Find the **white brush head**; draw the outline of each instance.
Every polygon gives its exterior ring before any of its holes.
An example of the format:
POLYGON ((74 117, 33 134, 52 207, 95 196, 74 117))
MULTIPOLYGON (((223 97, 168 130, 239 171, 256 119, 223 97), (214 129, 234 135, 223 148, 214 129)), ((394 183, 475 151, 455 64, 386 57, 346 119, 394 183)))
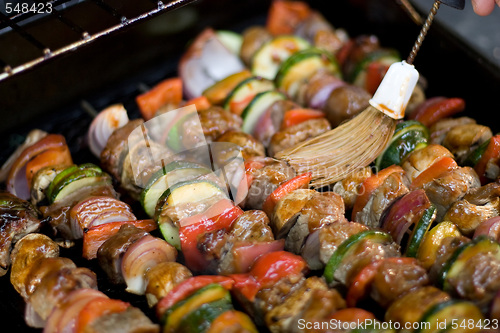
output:
POLYGON ((396 120, 404 118, 405 111, 406 107, 415 87, 419 77, 419 73, 414 66, 404 61, 392 64, 383 79, 377 90, 370 101, 371 105, 388 116, 396 120))

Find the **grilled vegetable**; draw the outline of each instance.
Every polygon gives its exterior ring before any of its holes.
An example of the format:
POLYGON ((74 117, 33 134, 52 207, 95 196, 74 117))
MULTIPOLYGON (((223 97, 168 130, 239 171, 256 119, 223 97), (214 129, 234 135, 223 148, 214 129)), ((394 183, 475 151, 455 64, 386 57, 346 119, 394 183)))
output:
POLYGON ((411 120, 398 123, 390 143, 385 150, 376 160, 376 167, 379 169, 383 169, 394 164, 401 165, 401 163, 412 151, 420 149, 426 146, 429 139, 429 131, 423 124, 411 120))
POLYGON ((482 329, 476 325, 480 325, 484 318, 479 309, 473 304, 467 301, 456 300, 452 300, 437 304, 430 308, 423 316, 420 321, 421 323, 420 328, 415 331, 419 333, 458 332, 478 332, 482 329), (446 326, 442 327, 444 322, 446 326))
POLYGON ((253 74, 270 80, 274 80, 281 64, 284 61, 293 54, 299 51, 310 47, 310 44, 305 40, 296 36, 286 35, 282 35, 274 38, 270 41, 264 44, 253 56, 251 69, 253 74))
POLYGON ((203 91, 203 96, 207 97, 210 103, 214 105, 222 105, 225 100, 231 91, 242 81, 251 77, 251 73, 247 70, 243 70, 243 71, 230 75, 222 80, 218 81, 208 88, 203 91))
POLYGON ((259 120, 266 111, 271 105, 277 101, 281 100, 285 100, 286 96, 279 92, 274 90, 259 92, 250 102, 243 111, 241 115, 243 119, 243 124, 242 128, 244 132, 251 134, 254 133, 259 120))
POLYGON ((341 276, 337 271, 343 263, 349 260, 352 255, 361 250, 360 246, 365 245, 365 241, 376 243, 383 245, 392 243, 392 239, 390 235, 383 232, 372 230, 366 230, 368 231, 363 231, 350 237, 337 248, 326 265, 323 275, 328 283, 332 283, 336 280, 345 283, 345 276, 341 276))
POLYGON ((320 71, 330 73, 341 78, 341 73, 340 68, 334 57, 327 52, 319 49, 311 48, 296 52, 282 63, 276 74, 275 81, 278 88, 287 94, 288 97, 295 100, 301 83, 306 82, 317 72, 320 71))
POLYGON ((421 263, 424 268, 429 269, 436 260, 436 254, 441 243, 444 238, 451 237, 457 237, 461 235, 459 229, 452 222, 444 221, 439 223, 430 229, 425 235, 417 252, 417 257, 421 263))
POLYGON ((136 102, 138 105, 142 116, 146 121, 152 119, 160 109, 162 107, 168 104, 176 106, 182 101, 183 91, 183 84, 181 79, 176 77, 177 78, 169 78, 162 81, 146 92, 136 97, 136 102))
POLYGON ((447 98, 439 96, 440 97, 436 97, 428 99, 416 108, 416 110, 412 113, 411 117, 416 120, 420 122, 426 126, 430 126, 439 120, 446 117, 450 117, 464 110, 465 108, 465 101, 460 98, 447 98))
POLYGON ((142 193, 140 201, 145 211, 150 217, 154 217, 156 205, 159 199, 166 190, 178 183, 194 179, 199 176, 207 174, 212 171, 198 164, 184 161, 175 161, 168 164, 151 176, 142 193))
POLYGON ((240 54, 240 51, 243 40, 241 35, 235 32, 227 30, 217 30, 216 33, 217 37, 222 43, 225 47, 235 54, 238 55, 240 54))
POLYGON ((274 85, 272 81, 258 76, 254 76, 240 82, 229 94, 226 98, 224 104, 224 108, 229 111, 238 115, 242 115, 242 114, 245 109, 257 94, 265 91, 269 91, 274 89, 274 85))

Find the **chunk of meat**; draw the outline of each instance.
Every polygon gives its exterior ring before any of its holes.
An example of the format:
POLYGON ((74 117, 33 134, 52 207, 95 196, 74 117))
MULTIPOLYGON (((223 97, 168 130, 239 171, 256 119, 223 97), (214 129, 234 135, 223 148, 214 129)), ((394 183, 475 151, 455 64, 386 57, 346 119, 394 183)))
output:
POLYGON ((473 119, 468 117, 460 117, 456 118, 445 118, 440 120, 433 124, 430 128, 430 142, 433 144, 437 144, 442 145, 443 141, 448 133, 453 127, 461 125, 471 124, 475 124, 477 122, 473 119))
POLYGON ((386 208, 397 198, 409 192, 409 184, 405 174, 398 172, 396 172, 389 175, 380 186, 373 191, 368 202, 362 210, 356 214, 355 220, 372 228, 378 228, 379 226, 381 217, 386 208))
POLYGON ((470 153, 483 143, 492 137, 492 132, 489 127, 477 124, 465 124, 452 127, 445 136, 443 142, 443 146, 449 149, 454 155, 458 164, 462 164, 470 153))
POLYGON ((352 85, 343 85, 333 90, 330 94, 324 108, 327 118, 330 122, 332 127, 334 128, 338 126, 343 122, 352 118, 368 107, 371 96, 367 91, 360 87, 352 85))
POLYGON ((289 333, 296 322, 297 323, 300 315, 304 309, 307 303, 309 303, 313 296, 314 291, 318 290, 323 291, 327 291, 328 287, 322 278, 312 276, 306 279, 304 283, 292 293, 288 294, 282 303, 276 305, 267 312, 265 314, 265 321, 269 330, 273 333, 289 333))
POLYGON ((445 221, 449 221, 455 224, 465 236, 471 237, 481 222, 496 216, 500 215, 500 196, 488 203, 483 205, 476 205, 471 203, 465 199, 462 199, 452 204, 442 219, 445 221))
POLYGON ((119 231, 103 243, 99 248, 97 254, 97 258, 100 266, 107 275, 109 279, 112 283, 119 284, 125 282, 121 270, 121 264, 124 254, 131 245, 148 234, 148 233, 130 224, 125 224, 120 227, 119 231))
MULTIPOLYGON (((233 143, 241 149, 241 153, 244 160, 246 160, 254 156, 265 156, 265 148, 261 142, 260 142, 251 135, 240 131, 234 130, 229 130, 220 136, 214 141, 219 142, 226 142, 233 143)), ((236 157, 240 150, 236 151, 228 149, 222 152, 217 151, 216 159, 221 159, 227 161, 232 158, 236 157)))
POLYGON ((5 274, 11 262, 11 249, 16 242, 27 234, 38 231, 41 226, 41 222, 38 217, 38 212, 30 202, 21 199, 7 192, 0 192, 0 198, 1 202, 0 209, 0 276, 5 274))
MULTIPOLYGON (((213 142, 220 136, 226 132, 232 130, 240 130, 242 125, 242 119, 237 115, 226 110, 221 107, 216 106, 212 106, 205 110, 199 111, 199 117, 203 132, 207 142, 213 142)), ((184 134, 188 134, 186 131, 184 134)))
POLYGON ((443 146, 438 144, 431 144, 421 149, 415 150, 408 155, 402 163, 402 167, 405 171, 410 183, 416 178, 425 170, 438 160, 444 157, 454 158, 453 154, 449 150, 443 146))
POLYGON ((128 145, 128 138, 133 130, 144 123, 143 119, 136 119, 130 121, 122 127, 115 130, 108 139, 105 147, 101 153, 100 161, 103 169, 112 175, 118 182, 121 178, 123 162, 128 153, 129 148, 128 145))
POLYGON ((397 262, 388 260, 384 260, 378 268, 375 277, 371 286, 371 296, 378 304, 384 307, 388 306, 399 297, 411 291, 429 284, 430 282, 429 277, 425 269, 416 262, 397 262))
POLYGON ((296 176, 295 170, 286 164, 284 161, 276 160, 272 158, 266 158, 263 160, 266 165, 262 168, 254 170, 251 173, 252 180, 250 185, 245 203, 245 209, 256 209, 261 210, 264 201, 279 185, 296 176))
POLYGON ((341 196, 333 192, 316 192, 305 204, 301 210, 296 223, 291 229, 286 238, 285 249, 295 254, 299 254, 307 236, 312 232, 322 227, 327 224, 345 220, 345 210, 343 200, 341 196))
POLYGON ((473 168, 467 167, 459 167, 444 173, 444 174, 430 182, 425 184, 423 187, 429 199, 437 208, 437 221, 442 221, 444 215, 453 204, 464 197, 469 190, 480 187, 480 180, 473 168))
POLYGON ((342 180, 337 182, 333 186, 332 191, 340 195, 343 199, 345 206, 345 210, 351 210, 358 195, 362 185, 365 179, 373 175, 372 169, 369 167, 365 167, 354 172, 342 180))
POLYGON ((243 31, 242 36, 242 44, 240 50, 240 56, 243 61, 245 65, 250 66, 253 56, 258 49, 265 43, 271 40, 272 36, 265 27, 261 26, 251 26, 243 31))
POLYGON ((331 129, 330 123, 325 118, 321 118, 317 119, 311 119, 284 129, 279 131, 272 136, 270 144, 268 148, 268 154, 271 156, 275 156, 279 152, 285 149, 290 148, 309 139, 317 136, 331 129))

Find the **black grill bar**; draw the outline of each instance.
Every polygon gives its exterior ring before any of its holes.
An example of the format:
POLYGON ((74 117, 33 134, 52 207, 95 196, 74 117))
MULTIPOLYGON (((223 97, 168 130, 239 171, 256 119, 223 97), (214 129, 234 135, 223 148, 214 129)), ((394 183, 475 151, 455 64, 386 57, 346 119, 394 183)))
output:
POLYGON ((6 16, 2 13, 0 11, 0 20, 6 24, 22 37, 33 45, 37 48, 44 51, 44 52, 48 52, 48 48, 45 46, 39 41, 23 29, 16 23, 12 21, 6 16))
MULTIPOLYGON (((23 64, 15 66, 11 66, 0 61, 0 66, 3 67, 3 73, 0 71, 0 82, 20 73, 28 70, 60 55, 74 51, 102 37, 110 35, 125 28, 157 16, 162 13, 170 11, 192 3, 198 0, 173 0, 166 3, 161 1, 151 0, 157 6, 150 10, 131 18, 127 18, 114 8, 102 0, 53 0, 53 12, 50 16, 54 17, 81 35, 81 38, 58 49, 52 50, 44 45, 21 27, 21 22, 28 19, 30 20, 35 19, 37 15, 31 15, 25 14, 8 17, 0 12, 0 30, 4 28, 11 28, 14 32, 18 34, 42 51, 42 55, 23 64), (104 29, 94 34, 90 34, 81 27, 63 16, 64 7, 66 3, 82 3, 90 1, 93 2, 114 17, 118 19, 119 23, 104 29), (61 5, 63 8, 54 9, 54 7, 61 5)), ((38 16, 47 16, 47 14, 38 14, 38 16)))
POLYGON ((60 21, 69 27, 70 29, 83 36, 88 34, 84 29, 70 20, 66 18, 65 18, 61 12, 54 8, 52 12, 52 15, 58 19, 60 21))

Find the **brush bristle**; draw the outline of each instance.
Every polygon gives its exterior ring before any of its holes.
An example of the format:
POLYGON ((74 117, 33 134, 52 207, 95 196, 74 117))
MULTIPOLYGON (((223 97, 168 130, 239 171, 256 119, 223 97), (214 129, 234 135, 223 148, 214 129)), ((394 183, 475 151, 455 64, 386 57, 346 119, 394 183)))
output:
POLYGON ((312 172, 313 178, 311 186, 317 188, 337 182, 353 172, 370 164, 382 153, 392 137, 395 129, 396 121, 370 106, 354 118, 331 130, 291 148, 285 150, 277 154, 277 158, 287 161, 298 173, 312 172))

